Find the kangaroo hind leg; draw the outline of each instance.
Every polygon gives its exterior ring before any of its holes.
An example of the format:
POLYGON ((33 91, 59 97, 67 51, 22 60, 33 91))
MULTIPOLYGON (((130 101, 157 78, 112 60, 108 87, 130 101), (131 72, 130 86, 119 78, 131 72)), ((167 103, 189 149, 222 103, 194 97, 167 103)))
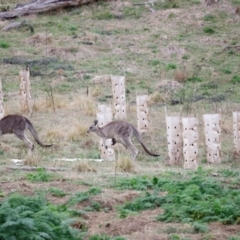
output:
POLYGON ((20 139, 26 144, 27 144, 28 148, 28 154, 29 156, 32 152, 34 148, 34 144, 26 137, 25 133, 21 131, 22 132, 18 131, 20 132, 14 132, 14 135, 20 139))
POLYGON ((130 138, 123 138, 122 140, 126 143, 123 145, 127 147, 126 148, 130 150, 132 153, 133 160, 135 160, 137 156, 139 151, 138 150, 133 144, 130 138))

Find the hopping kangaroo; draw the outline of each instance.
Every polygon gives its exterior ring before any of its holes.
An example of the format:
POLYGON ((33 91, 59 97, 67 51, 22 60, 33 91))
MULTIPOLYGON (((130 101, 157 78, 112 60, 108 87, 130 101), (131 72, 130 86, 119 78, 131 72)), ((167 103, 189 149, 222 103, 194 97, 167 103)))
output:
POLYGON ((47 145, 43 144, 39 139, 35 129, 34 128, 32 124, 28 119, 23 116, 19 115, 10 115, 6 116, 0 120, 0 136, 6 134, 13 134, 17 137, 23 141, 28 145, 28 149, 29 149, 28 153, 30 153, 32 152, 34 148, 34 144, 27 138, 25 134, 25 130, 29 130, 38 144, 42 147, 51 147, 52 145, 53 144, 47 145))
POLYGON ((125 148, 131 151, 133 155, 133 159, 134 161, 138 154, 138 151, 137 149, 133 144, 131 140, 132 136, 134 135, 138 140, 141 144, 145 151, 150 155, 155 157, 159 156, 159 155, 151 153, 147 148, 145 145, 141 136, 135 127, 131 124, 127 122, 119 120, 117 121, 113 121, 109 123, 102 127, 97 126, 98 122, 96 119, 87 132, 96 132, 97 135, 103 139, 103 143, 105 147, 106 149, 106 147, 105 143, 106 139, 111 138, 113 139, 113 144, 118 143, 119 143, 123 144, 125 148))

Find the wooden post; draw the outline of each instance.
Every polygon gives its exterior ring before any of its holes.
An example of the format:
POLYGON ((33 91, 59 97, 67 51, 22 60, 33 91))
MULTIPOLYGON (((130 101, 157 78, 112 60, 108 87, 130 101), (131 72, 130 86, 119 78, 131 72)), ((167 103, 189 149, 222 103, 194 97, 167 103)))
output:
POLYGON ((0 80, 0 119, 2 119, 3 118, 5 113, 3 103, 3 95, 2 86, 1 77, 0 80))
POLYGON ((22 70, 19 72, 20 84, 20 93, 21 111, 23 112, 28 111, 28 112, 30 116, 32 112, 31 99, 32 101, 30 90, 31 90, 30 79, 30 72, 28 66, 26 70, 22 70))
POLYGON ((181 116, 171 117, 166 116, 167 134, 168 148, 169 164, 172 165, 178 165, 182 163, 181 159, 182 157, 182 144, 183 146, 182 139, 182 125, 181 116))
POLYGON ((205 141, 206 146, 207 150, 207 160, 209 163, 213 163, 218 164, 216 163, 221 163, 220 151, 221 143, 220 145, 221 126, 220 127, 221 121, 221 115, 219 114, 204 114, 203 117, 204 121, 205 141))
POLYGON ((112 87, 113 97, 113 101, 115 112, 115 119, 126 119, 126 106, 125 87, 125 77, 123 76, 111 76, 112 87))
POLYGON ((240 112, 233 112, 233 127, 234 143, 235 151, 239 153, 240 151, 240 112))
MULTIPOLYGON (((103 104, 99 104, 98 107, 97 118, 99 127, 102 127, 108 123, 112 121, 113 116, 112 112, 111 107, 103 104)), ((101 152, 101 158, 107 160, 111 160, 109 161, 115 160, 115 152, 113 147, 112 149, 112 139, 107 139, 105 145, 106 143, 107 150, 104 146, 103 141, 101 138, 99 143, 101 152)))
POLYGON ((148 132, 149 127, 148 116, 149 112, 148 103, 148 95, 139 95, 141 96, 137 96, 136 100, 137 106, 137 116, 138 130, 140 133, 144 133, 148 132))
POLYGON ((185 118, 182 118, 183 131, 182 136, 183 134, 183 146, 184 164, 184 169, 188 169, 195 170, 198 168, 198 142, 198 119, 194 117, 189 117, 185 118))

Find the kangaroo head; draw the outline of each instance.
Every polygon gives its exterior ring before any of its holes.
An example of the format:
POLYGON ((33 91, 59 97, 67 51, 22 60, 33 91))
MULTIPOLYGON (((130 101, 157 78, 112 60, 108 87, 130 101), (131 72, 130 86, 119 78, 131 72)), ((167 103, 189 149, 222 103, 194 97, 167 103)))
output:
POLYGON ((94 120, 94 122, 89 128, 87 132, 89 133, 92 132, 96 132, 98 128, 97 123, 98 125, 98 121, 96 120, 94 120))

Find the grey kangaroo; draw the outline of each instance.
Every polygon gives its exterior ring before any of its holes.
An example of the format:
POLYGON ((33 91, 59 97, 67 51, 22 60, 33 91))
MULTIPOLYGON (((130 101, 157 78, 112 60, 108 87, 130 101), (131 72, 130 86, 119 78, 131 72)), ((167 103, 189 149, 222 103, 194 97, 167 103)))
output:
POLYGON ((53 144, 47 145, 43 144, 39 139, 35 129, 34 128, 32 124, 28 119, 23 116, 19 115, 15 114, 17 115, 10 115, 6 116, 0 120, 0 136, 6 134, 13 134, 20 139, 25 143, 28 145, 28 149, 29 149, 28 153, 30 153, 32 152, 34 148, 34 144, 27 138, 25 134, 25 130, 29 130, 38 144, 42 147, 51 147, 52 145, 53 144))
POLYGON ((100 137, 103 139, 104 146, 106 147, 105 143, 106 139, 112 138, 113 145, 116 143, 120 143, 124 145, 124 147, 132 152, 133 156, 133 160, 135 160, 137 156, 139 151, 137 149, 133 144, 131 140, 132 136, 134 135, 138 140, 146 152, 150 155, 155 157, 159 156, 159 155, 151 153, 147 148, 145 145, 141 136, 135 127, 131 124, 125 121, 117 120, 119 121, 113 121, 109 123, 102 127, 97 126, 98 122, 96 119, 93 124, 89 128, 88 133, 90 132, 94 132, 100 137))

